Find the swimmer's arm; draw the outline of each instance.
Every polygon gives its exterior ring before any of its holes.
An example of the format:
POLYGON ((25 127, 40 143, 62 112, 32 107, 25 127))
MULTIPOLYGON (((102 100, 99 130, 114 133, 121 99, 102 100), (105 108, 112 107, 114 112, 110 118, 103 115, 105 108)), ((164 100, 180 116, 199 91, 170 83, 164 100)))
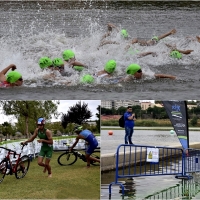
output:
POLYGON ((173 80, 176 79, 176 76, 174 76, 166 74, 154 74, 155 78, 168 78, 173 80))
POLYGON ((186 54, 186 55, 189 54, 195 50, 183 50, 175 49, 181 53, 186 54))
POLYGON ((131 81, 133 77, 131 76, 126 76, 126 77, 119 80, 119 82, 126 82, 131 81))
POLYGON ((4 69, 0 72, 0 81, 6 81, 5 73, 6 74, 12 67, 12 71, 14 71, 16 69, 16 65, 12 64, 9 65, 9 66, 4 69))
POLYGON ((70 65, 77 66, 81 66, 87 68, 89 68, 87 66, 82 63, 78 62, 79 61, 75 61, 69 64, 72 64, 70 65))
POLYGON ((144 52, 139 54, 138 53, 138 57, 142 57, 152 54, 153 57, 158 55, 154 52, 144 52))
POLYGON ((165 44, 166 46, 172 50, 177 50, 176 47, 176 45, 165 44))
POLYGON ((118 42, 114 41, 109 41, 105 40, 107 41, 102 41, 99 46, 100 47, 107 44, 120 44, 118 42))
POLYGON ((112 23, 108 23, 107 26, 113 28, 115 28, 119 33, 119 28, 113 24, 112 23))

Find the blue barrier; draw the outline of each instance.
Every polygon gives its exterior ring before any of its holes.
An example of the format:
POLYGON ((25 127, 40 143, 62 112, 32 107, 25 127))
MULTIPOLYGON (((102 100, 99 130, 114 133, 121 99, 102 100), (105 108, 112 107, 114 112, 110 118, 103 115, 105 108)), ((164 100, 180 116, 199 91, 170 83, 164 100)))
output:
POLYGON ((109 195, 111 195, 111 186, 115 184, 120 186, 123 194, 124 194, 124 185, 117 180, 120 178, 129 178, 143 176, 149 176, 170 175, 175 175, 176 178, 189 179, 193 177, 187 174, 191 172, 195 172, 200 169, 200 150, 191 149, 187 149, 187 154, 180 148, 176 148, 157 146, 135 145, 121 144, 123 145, 118 146, 116 153, 116 162, 115 181, 109 184, 109 195))

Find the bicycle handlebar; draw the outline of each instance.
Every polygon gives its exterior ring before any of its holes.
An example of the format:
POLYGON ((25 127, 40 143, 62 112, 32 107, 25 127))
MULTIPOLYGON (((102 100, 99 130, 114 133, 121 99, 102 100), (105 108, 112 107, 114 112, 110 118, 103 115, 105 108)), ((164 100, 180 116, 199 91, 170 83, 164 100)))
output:
MULTIPOLYGON (((14 150, 3 147, 0 146, 1 149, 4 149, 10 152, 16 153, 16 151, 14 151, 14 150)), ((24 146, 28 144, 21 144, 22 146, 21 150, 23 150, 24 146)))

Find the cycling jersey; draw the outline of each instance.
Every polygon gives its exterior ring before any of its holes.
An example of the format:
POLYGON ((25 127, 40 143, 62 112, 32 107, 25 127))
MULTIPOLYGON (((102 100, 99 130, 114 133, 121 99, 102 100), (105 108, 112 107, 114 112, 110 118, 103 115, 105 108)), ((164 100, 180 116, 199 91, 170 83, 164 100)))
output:
POLYGON ((84 140, 88 142, 88 149, 86 151, 87 154, 91 154, 93 153, 95 148, 97 148, 98 144, 98 142, 94 135, 93 136, 92 132, 86 129, 86 130, 81 131, 80 134, 80 135, 84 137, 84 140))

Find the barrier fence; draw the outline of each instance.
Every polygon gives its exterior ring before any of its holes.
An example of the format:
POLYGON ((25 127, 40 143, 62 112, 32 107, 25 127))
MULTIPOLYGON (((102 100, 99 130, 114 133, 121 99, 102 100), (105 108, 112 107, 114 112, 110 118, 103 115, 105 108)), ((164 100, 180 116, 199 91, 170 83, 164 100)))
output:
POLYGON ((124 195, 124 185, 117 179, 124 178, 129 178, 143 176, 150 176, 171 175, 175 175, 176 178, 189 179, 193 177, 188 173, 196 172, 200 172, 200 150, 196 149, 187 149, 184 151, 180 148, 176 148, 157 146, 133 145, 123 144, 118 147, 116 153, 116 164, 115 181, 109 184, 109 193, 111 196, 111 185, 119 185, 124 195))

